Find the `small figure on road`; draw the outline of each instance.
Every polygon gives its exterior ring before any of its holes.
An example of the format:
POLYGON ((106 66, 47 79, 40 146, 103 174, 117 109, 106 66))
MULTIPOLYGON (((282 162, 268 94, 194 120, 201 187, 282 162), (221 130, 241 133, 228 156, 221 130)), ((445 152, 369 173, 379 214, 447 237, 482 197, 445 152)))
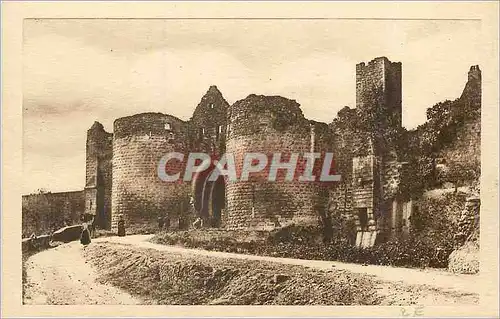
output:
POLYGON ((165 226, 164 224, 165 229, 167 229, 167 231, 170 226, 170 217, 168 213, 166 213, 164 219, 165 226))
POLYGON ((178 217, 178 226, 179 230, 184 230, 185 228, 185 220, 181 213, 178 217))
POLYGON ((118 236, 122 236, 121 237, 125 236, 125 222, 123 216, 124 215, 120 215, 119 217, 118 226, 118 236))
POLYGON ((83 228, 80 239, 81 244, 85 247, 84 248, 91 242, 91 238, 89 229, 87 223, 83 223, 83 228))
POLYGON ((30 249, 32 250, 36 250, 38 248, 36 243, 37 235, 36 237, 35 233, 32 233, 30 237, 29 246, 30 244, 30 249))
POLYGON ((163 216, 159 216, 158 219, 158 225, 160 232, 163 229, 164 225, 164 218, 163 216))

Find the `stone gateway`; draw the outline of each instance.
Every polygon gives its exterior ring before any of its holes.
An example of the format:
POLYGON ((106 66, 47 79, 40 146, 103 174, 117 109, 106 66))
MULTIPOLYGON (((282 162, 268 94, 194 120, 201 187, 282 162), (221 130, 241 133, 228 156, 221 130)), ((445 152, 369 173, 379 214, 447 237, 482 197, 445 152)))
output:
MULTIPOLYGON (((356 65, 356 108, 344 107, 330 125, 306 119, 298 102, 279 96, 251 95, 230 105, 216 86, 211 86, 196 107, 191 118, 184 121, 172 115, 160 113, 144 113, 116 119, 112 133, 107 133, 98 121, 87 131, 85 188, 78 199, 84 214, 94 216, 97 227, 117 231, 148 223, 158 229, 158 219, 168 215, 169 227, 174 228, 193 224, 230 229, 268 230, 293 224, 316 224, 331 220, 332 216, 351 221, 353 226, 352 244, 369 246, 409 232, 411 216, 424 180, 430 181, 441 165, 450 166, 464 161, 460 154, 467 154, 468 160, 479 162, 481 91, 481 72, 478 66, 471 67, 463 94, 456 100, 438 104, 428 110, 428 122, 416 129, 409 131, 402 127, 402 65, 381 57, 356 65), (168 183, 158 178, 158 166, 165 154, 174 152, 185 154, 197 152, 220 156, 227 153, 233 154, 235 169, 241 172, 247 153, 334 153, 335 173, 341 175, 341 180, 334 183, 308 183, 296 179, 270 182, 259 179, 259 172, 252 173, 247 180, 208 179, 213 168, 185 183, 168 183), (452 130, 441 126, 438 118, 444 111, 463 115, 452 130), (428 175, 423 176, 423 154, 432 161, 428 175), (450 161, 444 164, 443 157, 450 161)), ((35 199, 23 196, 23 220, 32 220, 35 212, 24 205, 35 199)), ((281 158, 282 163, 291 159, 281 158)))

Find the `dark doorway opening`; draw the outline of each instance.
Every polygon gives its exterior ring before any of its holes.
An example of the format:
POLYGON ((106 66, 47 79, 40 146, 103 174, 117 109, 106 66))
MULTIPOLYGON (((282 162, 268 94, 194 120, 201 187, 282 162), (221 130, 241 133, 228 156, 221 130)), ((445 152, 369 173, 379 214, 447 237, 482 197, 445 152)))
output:
POLYGON ((198 217, 203 220, 203 225, 211 227, 220 227, 222 215, 222 211, 225 207, 225 181, 223 176, 219 176, 216 181, 210 181, 209 179, 215 168, 212 168, 196 174, 193 180, 193 187, 192 187, 194 203, 194 207, 198 217))
POLYGON ((361 230, 363 231, 367 231, 368 229, 368 215, 367 208, 358 208, 358 218, 361 230))
POLYGON ((211 221, 211 227, 220 227, 222 211, 225 207, 225 182, 223 177, 219 175, 219 177, 214 183, 213 181, 212 190, 210 196, 210 200, 212 208, 211 221))

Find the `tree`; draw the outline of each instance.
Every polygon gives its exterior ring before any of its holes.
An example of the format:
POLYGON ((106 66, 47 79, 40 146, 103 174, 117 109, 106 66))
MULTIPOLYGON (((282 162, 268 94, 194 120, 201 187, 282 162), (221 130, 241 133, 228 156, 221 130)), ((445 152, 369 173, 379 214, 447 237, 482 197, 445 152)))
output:
POLYGON ((453 162, 447 166, 447 168, 441 173, 441 177, 442 181, 446 182, 450 182, 454 184, 455 188, 455 194, 458 190, 458 187, 468 184, 471 184, 479 179, 480 175, 480 164, 476 161, 469 162, 453 162))

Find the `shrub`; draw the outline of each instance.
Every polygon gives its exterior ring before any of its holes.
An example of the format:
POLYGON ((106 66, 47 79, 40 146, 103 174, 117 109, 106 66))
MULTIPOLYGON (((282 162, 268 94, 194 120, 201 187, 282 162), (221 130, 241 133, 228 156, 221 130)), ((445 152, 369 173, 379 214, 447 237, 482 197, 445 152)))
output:
POLYGON ((311 244, 316 243, 321 240, 322 236, 322 231, 320 227, 312 226, 298 226, 294 224, 272 231, 267 238, 267 242, 270 244, 288 243, 299 244, 311 244))
POLYGON ((452 252, 449 257, 449 264, 448 269, 453 272, 456 273, 473 274, 479 272, 479 245, 474 242, 468 242, 458 249, 452 252))

